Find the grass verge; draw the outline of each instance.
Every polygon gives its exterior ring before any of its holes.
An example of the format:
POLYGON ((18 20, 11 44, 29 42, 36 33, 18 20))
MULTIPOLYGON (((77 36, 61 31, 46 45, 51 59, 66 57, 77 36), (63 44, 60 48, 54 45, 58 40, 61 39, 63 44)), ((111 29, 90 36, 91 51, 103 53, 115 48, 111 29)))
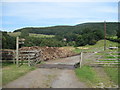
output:
POLYGON ((110 78, 115 84, 118 84, 118 68, 109 67, 105 66, 107 67, 104 67, 104 69, 107 74, 110 78))
POLYGON ((2 84, 4 85, 16 79, 21 76, 25 75, 26 73, 31 71, 36 69, 34 68, 36 67, 30 67, 27 65, 23 65, 19 67, 15 67, 17 66, 14 64, 12 64, 4 63, 2 67, 2 84))
POLYGON ((88 66, 84 66, 81 68, 77 68, 75 71, 76 74, 79 79, 84 82, 89 86, 91 87, 92 85, 92 87, 96 85, 98 82, 99 84, 99 79, 96 73, 92 67, 88 66))

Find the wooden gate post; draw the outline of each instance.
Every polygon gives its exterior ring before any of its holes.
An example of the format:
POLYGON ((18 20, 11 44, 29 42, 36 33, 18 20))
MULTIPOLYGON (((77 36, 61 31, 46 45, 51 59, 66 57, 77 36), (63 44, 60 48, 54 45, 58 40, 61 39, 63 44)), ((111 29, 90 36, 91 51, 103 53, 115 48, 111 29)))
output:
POLYGON ((30 55, 28 53, 28 66, 31 66, 30 61, 30 55))
POLYGON ((82 61, 83 51, 82 53, 81 51, 80 58, 80 67, 81 69, 82 61))
POLYGON ((104 21, 104 52, 106 49, 106 21, 104 21))
POLYGON ((18 61, 19 57, 19 50, 18 52, 19 46, 19 37, 17 37, 16 40, 16 62, 17 68, 19 63, 18 61))
POLYGON ((16 61, 15 56, 16 58, 15 51, 13 51, 13 58, 14 56, 13 60, 13 64, 17 63, 16 62, 15 59, 16 61))

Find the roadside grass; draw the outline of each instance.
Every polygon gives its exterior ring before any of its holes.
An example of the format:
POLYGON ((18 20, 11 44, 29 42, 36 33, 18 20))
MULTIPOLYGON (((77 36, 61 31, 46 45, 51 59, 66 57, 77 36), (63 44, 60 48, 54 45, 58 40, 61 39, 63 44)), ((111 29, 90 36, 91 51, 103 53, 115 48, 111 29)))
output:
MULTIPOLYGON (((102 40, 98 41, 95 45, 88 45, 80 47, 77 47, 73 50, 76 52, 80 53, 81 51, 86 52, 100 52, 95 54, 96 56, 97 54, 99 58, 99 56, 102 57, 101 61, 105 61, 105 63, 111 63, 111 61, 116 61, 116 62, 113 63, 117 63, 117 61, 118 60, 105 60, 108 59, 115 59, 120 58, 117 55, 119 54, 114 52, 119 52, 118 51, 116 48, 116 50, 112 50, 108 49, 110 47, 117 47, 118 45, 118 43, 107 40, 106 39, 107 44, 106 42, 106 47, 107 47, 106 51, 104 51, 104 40, 102 40), (108 56, 110 55, 115 55, 115 56, 108 56), (89 49, 84 49, 84 48, 88 48, 89 49), (113 52, 113 53, 111 53, 109 52, 113 52), (107 61, 109 62, 106 62, 107 61)), ((107 86, 110 86, 106 84, 112 83, 109 80, 109 79, 101 78, 101 76, 94 70, 95 68, 87 66, 83 66, 82 68, 78 68, 75 70, 76 74, 80 80, 87 83, 88 85, 93 86, 98 86, 100 82, 101 84, 101 82, 103 83, 107 86), (105 80, 105 84, 104 82, 105 80), (108 82, 110 83, 107 83, 108 82)), ((109 77, 112 82, 114 82, 115 84, 119 84, 117 83, 118 81, 118 71, 117 69, 119 68, 115 68, 111 67, 105 65, 104 68, 105 73, 107 73, 107 76, 105 77, 109 77)), ((99 65, 99 62, 98 63, 99 65)))
POLYGON ((80 80, 84 82, 89 86, 91 87, 92 85, 92 87, 97 85, 99 82, 99 78, 93 68, 89 66, 84 66, 80 68, 77 68, 75 71, 75 72, 77 76, 80 80))
MULTIPOLYGON (((118 84, 118 78, 119 80, 118 75, 118 67, 120 64, 119 60, 118 59, 120 56, 117 55, 120 54, 115 52, 118 52, 118 49, 112 49, 114 50, 108 49, 105 51, 103 51, 99 53, 96 53, 96 55, 102 56, 102 59, 98 61, 103 61, 103 63, 107 63, 110 64, 112 62, 113 63, 117 63, 114 65, 109 66, 109 65, 104 65, 104 70, 108 76, 111 80, 113 82, 116 84, 118 84), (107 60, 110 59, 112 60, 107 60), (113 66, 114 67, 110 67, 112 66, 113 66), (114 60, 115 59, 117 60, 114 60)), ((113 47, 118 45, 118 43, 113 42, 109 41, 109 44, 112 44, 113 47)))
POLYGON ((107 67, 104 67, 104 69, 107 74, 114 83, 118 85, 118 78, 119 80, 118 75, 118 68, 109 67, 105 66, 107 67))
POLYGON ((9 63, 3 63, 2 66, 2 84, 4 85, 16 79, 21 76, 25 75, 27 73, 33 70, 35 70, 35 67, 29 67, 29 66, 25 64, 20 66, 21 67, 17 67, 15 64, 9 63))

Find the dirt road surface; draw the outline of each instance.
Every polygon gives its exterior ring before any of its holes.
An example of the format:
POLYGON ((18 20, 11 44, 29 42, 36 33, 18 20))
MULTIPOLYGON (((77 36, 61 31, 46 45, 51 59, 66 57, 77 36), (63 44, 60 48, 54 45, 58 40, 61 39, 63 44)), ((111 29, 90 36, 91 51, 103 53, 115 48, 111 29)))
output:
MULTIPOLYGON (((3 88, 87 88, 87 87, 84 83, 79 81, 75 74, 74 70, 66 69, 59 69, 53 68, 51 69, 39 68, 35 70, 30 72, 23 76, 7 84, 8 85, 3 86, 3 88)), ((74 57, 70 57, 61 59, 62 62, 60 63, 65 63, 63 64, 67 63, 62 61, 67 60, 65 61, 69 62, 70 59, 70 61, 73 60, 71 61, 75 60, 75 64, 77 60, 78 61, 80 57, 78 56, 72 56, 74 57)), ((56 63, 58 62, 53 62, 56 63)), ((70 64, 72 62, 69 63, 70 64)), ((51 64, 53 64, 52 62, 51 64)))
POLYGON ((7 84, 8 85, 3 86, 3 88, 85 88, 86 86, 86 85, 79 81, 77 77, 75 76, 75 72, 72 70, 55 69, 44 69, 40 68, 40 69, 35 70, 29 73, 24 76, 21 77, 16 80, 14 80, 14 81, 7 84))
POLYGON ((56 78, 53 82, 51 86, 53 88, 62 88, 60 87, 65 88, 86 88, 86 85, 84 83, 80 82, 76 76, 74 71, 72 70, 62 70, 61 72, 56 78))

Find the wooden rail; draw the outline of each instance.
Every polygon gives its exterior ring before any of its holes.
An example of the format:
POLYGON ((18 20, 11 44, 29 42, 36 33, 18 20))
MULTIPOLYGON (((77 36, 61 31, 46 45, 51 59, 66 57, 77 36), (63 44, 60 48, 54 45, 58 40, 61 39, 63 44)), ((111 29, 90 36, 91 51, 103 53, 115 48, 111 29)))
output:
POLYGON ((24 50, 20 51, 19 52, 19 60, 24 60, 22 61, 27 60, 28 62, 28 64, 29 66, 37 64, 39 61, 40 63, 40 52, 42 51, 36 51, 38 50, 30 51, 32 50, 28 51, 22 51, 24 50))
MULTIPOLYGON (((27 61, 29 66, 32 64, 35 64, 41 61, 39 60, 40 58, 40 52, 42 51, 33 50, 27 51, 23 50, 19 50, 18 54, 19 52, 18 56, 18 63, 21 64, 22 63, 19 63, 20 62, 24 61, 22 62, 27 61)), ((2 55, 2 60, 0 60, 0 62, 11 62, 15 63, 16 57, 16 51, 14 50, 0 50, 0 54, 2 55)))
MULTIPOLYGON (((104 52, 104 54, 102 55, 95 55, 99 57, 96 59, 96 64, 101 64, 102 65, 107 64, 111 65, 109 64, 114 65, 112 64, 116 65, 120 65, 120 60, 119 62, 120 59, 118 58, 120 55, 113 55, 111 54, 116 53, 119 54, 120 52, 114 52, 116 51, 112 52, 104 52), (111 55, 104 55, 106 54, 110 54, 111 55), (109 57, 113 57, 114 58, 109 58, 109 57), (115 59, 115 57, 116 57, 116 58, 115 59)), ((101 53, 103 53, 102 51, 101 53)))

